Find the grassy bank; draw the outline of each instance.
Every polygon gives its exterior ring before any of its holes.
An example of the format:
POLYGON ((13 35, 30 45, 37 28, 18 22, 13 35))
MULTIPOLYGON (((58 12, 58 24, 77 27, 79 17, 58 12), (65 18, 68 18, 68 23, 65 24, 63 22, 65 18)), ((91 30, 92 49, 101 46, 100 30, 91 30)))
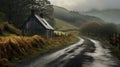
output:
POLYGON ((6 36, 17 35, 21 35, 21 30, 15 27, 11 24, 10 24, 7 22, 0 22, 0 36, 6 36))
POLYGON ((112 51, 112 54, 118 58, 120 61, 120 35, 115 36, 115 35, 108 37, 97 36, 85 35, 86 36, 94 39, 99 40, 104 43, 105 43, 105 45, 109 46, 111 51, 112 51))
POLYGON ((111 44, 109 40, 105 40, 105 42, 106 42, 108 46, 110 46, 111 51, 112 49, 112 54, 114 54, 114 56, 118 57, 119 61, 120 59, 120 46, 114 46, 117 44, 111 44))
POLYGON ((0 66, 2 67, 6 67, 6 66, 10 67, 14 67, 14 63, 19 62, 23 61, 22 60, 26 58, 27 59, 28 57, 28 59, 36 56, 41 55, 50 51, 54 49, 55 49, 65 46, 70 45, 70 44, 75 42, 77 39, 76 37, 72 35, 66 36, 57 37, 50 39, 45 39, 37 35, 30 37, 17 36, 1 37, 0 38, 0 66))

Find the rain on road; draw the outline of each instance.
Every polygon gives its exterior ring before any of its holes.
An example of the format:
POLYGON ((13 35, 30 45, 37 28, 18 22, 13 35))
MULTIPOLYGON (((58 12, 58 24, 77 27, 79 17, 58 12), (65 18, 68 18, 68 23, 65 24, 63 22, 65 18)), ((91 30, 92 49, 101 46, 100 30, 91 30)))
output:
POLYGON ((99 41, 88 38, 80 38, 79 36, 79 41, 76 43, 63 49, 57 51, 49 54, 47 54, 39 58, 34 61, 32 61, 29 63, 24 63, 17 66, 19 67, 120 67, 120 61, 110 53, 111 51, 110 52, 109 48, 99 41))

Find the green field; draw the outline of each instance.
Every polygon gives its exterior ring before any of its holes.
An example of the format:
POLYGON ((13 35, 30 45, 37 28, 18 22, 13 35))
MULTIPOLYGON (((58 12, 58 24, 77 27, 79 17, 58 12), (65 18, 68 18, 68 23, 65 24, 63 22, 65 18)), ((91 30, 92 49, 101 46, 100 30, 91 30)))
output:
POLYGON ((55 18, 55 29, 59 31, 63 31, 68 33, 78 35, 79 33, 79 32, 75 30, 79 30, 77 29, 79 28, 73 25, 68 23, 68 22, 55 18))
POLYGON ((58 30, 63 30, 74 29, 78 29, 76 26, 72 25, 65 21, 55 18, 55 28, 58 30))

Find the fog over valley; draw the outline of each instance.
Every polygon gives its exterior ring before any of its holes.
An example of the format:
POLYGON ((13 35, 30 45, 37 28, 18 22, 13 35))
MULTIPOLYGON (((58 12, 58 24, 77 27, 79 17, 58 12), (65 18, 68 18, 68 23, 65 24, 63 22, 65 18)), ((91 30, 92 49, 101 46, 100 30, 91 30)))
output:
POLYGON ((120 9, 120 0, 73 0, 75 1, 71 0, 50 0, 52 4, 59 6, 64 7, 70 10, 84 11, 88 11, 94 9, 102 10, 105 9, 120 9))

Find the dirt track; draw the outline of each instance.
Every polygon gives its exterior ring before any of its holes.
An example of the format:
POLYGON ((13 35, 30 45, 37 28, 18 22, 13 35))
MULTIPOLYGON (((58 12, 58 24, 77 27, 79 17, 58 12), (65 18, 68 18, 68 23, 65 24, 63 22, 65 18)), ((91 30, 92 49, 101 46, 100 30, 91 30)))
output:
POLYGON ((46 55, 37 59, 38 60, 32 61, 29 63, 20 64, 19 67, 120 67, 120 61, 112 55, 111 54, 109 48, 105 46, 99 41, 88 38, 83 38, 85 39, 80 38, 79 37, 80 41, 70 46, 65 48, 52 53, 46 55))

